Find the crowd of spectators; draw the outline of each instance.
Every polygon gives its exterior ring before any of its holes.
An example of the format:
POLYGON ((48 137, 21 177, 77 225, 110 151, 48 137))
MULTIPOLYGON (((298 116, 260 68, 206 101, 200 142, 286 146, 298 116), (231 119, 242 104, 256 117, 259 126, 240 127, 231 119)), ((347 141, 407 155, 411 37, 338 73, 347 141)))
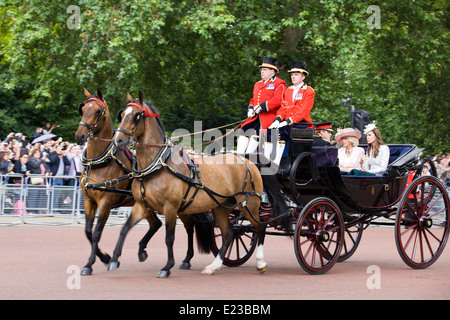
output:
MULTIPOLYGON (((83 167, 81 163, 82 149, 77 144, 64 141, 56 135, 51 133, 56 126, 52 126, 48 123, 44 128, 36 127, 34 136, 30 139, 20 132, 12 132, 4 139, 0 141, 0 174, 5 175, 10 174, 4 181, 11 184, 20 183, 23 181, 28 184, 41 185, 44 187, 44 179, 33 180, 33 175, 42 175, 55 177, 51 179, 45 179, 46 182, 53 186, 74 185, 76 180, 81 174, 83 167)), ((55 201, 70 201, 72 200, 56 190, 54 194, 55 201), (60 195, 65 197, 61 200, 60 195)), ((32 192, 33 188, 29 190, 32 192)))
POLYGON ((77 144, 62 140, 62 138, 52 139, 48 139, 33 143, 37 138, 49 133, 50 131, 37 127, 33 138, 29 139, 20 132, 16 133, 12 132, 8 134, 6 138, 0 142, 0 173, 3 174, 11 173, 22 174, 26 176, 33 174, 44 174, 50 176, 79 176, 82 170, 81 157, 81 148, 77 144))

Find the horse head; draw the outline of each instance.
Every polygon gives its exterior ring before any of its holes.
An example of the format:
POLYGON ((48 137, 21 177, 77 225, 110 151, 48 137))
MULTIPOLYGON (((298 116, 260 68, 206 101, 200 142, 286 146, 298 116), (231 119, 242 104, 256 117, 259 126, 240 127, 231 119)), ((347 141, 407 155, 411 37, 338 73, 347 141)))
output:
POLYGON ((76 140, 79 145, 83 145, 87 141, 88 137, 93 136, 95 132, 106 126, 100 125, 102 122, 106 122, 109 116, 109 112, 101 90, 97 89, 97 93, 93 96, 87 89, 83 88, 87 99, 83 102, 78 105, 78 111, 82 118, 79 124, 78 130, 76 131, 75 136, 76 140))
POLYGON ((152 113, 151 109, 144 101, 142 92, 139 90, 139 98, 133 100, 132 96, 128 93, 127 96, 127 106, 118 113, 117 117, 120 124, 114 136, 113 142, 118 149, 124 149, 132 138, 136 139, 144 134, 145 118, 150 117, 159 117, 158 113, 152 113))

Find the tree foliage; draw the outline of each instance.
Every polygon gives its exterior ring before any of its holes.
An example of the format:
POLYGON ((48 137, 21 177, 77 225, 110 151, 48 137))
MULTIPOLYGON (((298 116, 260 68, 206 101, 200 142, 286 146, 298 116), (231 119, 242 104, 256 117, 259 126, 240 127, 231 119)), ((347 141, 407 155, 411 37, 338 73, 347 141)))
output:
POLYGON ((378 1, 380 20, 379 28, 370 28, 369 23, 374 12, 368 9, 371 3, 352 0, 289 1, 273 0, 187 0, 183 1, 145 0, 138 1, 80 0, 73 6, 61 1, 1 0, 0 62, 1 77, 0 104, 1 136, 20 126, 31 135, 34 125, 49 120, 61 124, 60 134, 71 140, 80 120, 75 107, 84 99, 82 90, 84 86, 92 91, 101 88, 113 113, 124 106, 127 91, 136 96, 139 89, 158 107, 168 131, 182 127, 193 130, 193 120, 203 120, 203 128, 223 125, 244 118, 254 82, 259 78, 258 66, 265 55, 276 56, 281 62, 280 77, 290 83, 288 71, 291 61, 300 59, 307 62, 310 74, 306 82, 316 90, 316 100, 312 115, 314 122, 334 120, 335 127, 350 125, 349 109, 341 103, 341 99, 350 97, 356 107, 369 111, 380 127, 387 143, 413 143, 427 148, 429 152, 448 152, 449 117, 448 84, 449 41, 448 1, 419 0, 406 2, 390 0, 378 1))

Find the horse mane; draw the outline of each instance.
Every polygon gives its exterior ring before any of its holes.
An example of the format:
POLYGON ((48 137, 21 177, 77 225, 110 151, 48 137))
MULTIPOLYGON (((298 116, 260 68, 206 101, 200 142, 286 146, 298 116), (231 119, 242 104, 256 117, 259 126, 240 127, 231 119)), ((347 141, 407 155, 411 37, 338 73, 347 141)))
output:
MULTIPOLYGON (((158 125, 160 131, 163 137, 165 136, 165 128, 160 117, 157 117, 155 118, 158 125)), ((150 109, 152 113, 159 113, 157 107, 152 104, 152 101, 147 101, 149 102, 144 102, 150 109)))

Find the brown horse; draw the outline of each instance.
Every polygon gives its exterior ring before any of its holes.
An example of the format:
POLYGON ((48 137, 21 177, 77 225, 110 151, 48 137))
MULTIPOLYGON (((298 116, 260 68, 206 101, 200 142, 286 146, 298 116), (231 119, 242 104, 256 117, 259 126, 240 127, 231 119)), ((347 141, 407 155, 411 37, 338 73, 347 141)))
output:
POLYGON ((77 143, 83 146, 87 141, 87 146, 83 153, 82 161, 84 165, 84 169, 80 178, 80 184, 85 199, 84 203, 86 222, 85 233, 92 246, 91 254, 81 273, 83 275, 91 275, 96 254, 103 263, 109 263, 111 257, 100 250, 98 244, 104 227, 112 208, 123 206, 132 206, 134 201, 129 192, 131 179, 125 179, 116 185, 115 192, 109 192, 108 188, 96 188, 92 185, 128 174, 133 164, 123 151, 116 153, 111 141, 114 131, 108 106, 101 91, 97 89, 97 95, 91 95, 85 88, 84 90, 87 100, 79 105, 78 110, 82 118, 75 136, 77 143), (92 232, 97 207, 98 209, 98 217, 97 224, 93 233, 92 232))
MULTIPOLYGON (((127 231, 142 219, 147 217, 154 209, 165 216, 166 230, 165 242, 168 249, 168 261, 158 274, 158 277, 168 277, 174 264, 173 249, 175 226, 178 216, 182 221, 189 215, 210 210, 214 213, 216 221, 222 233, 222 246, 214 261, 203 269, 202 274, 212 274, 221 267, 224 255, 233 237, 229 221, 229 213, 237 206, 243 214, 257 230, 258 247, 256 257, 258 270, 264 271, 267 263, 263 261, 263 247, 265 232, 265 226, 259 222, 260 195, 263 190, 262 178, 258 169, 254 164, 236 154, 226 153, 196 159, 198 166, 186 156, 179 147, 175 147, 168 143, 163 127, 158 115, 144 103, 141 91, 138 100, 129 103, 122 113, 120 125, 114 136, 114 142, 119 149, 124 148, 133 136, 136 140, 136 154, 137 162, 133 169, 134 177, 132 191, 136 202, 132 209, 129 219, 124 225, 110 263, 110 269, 115 269, 127 231)), ((132 100, 131 95, 127 99, 132 100)))
MULTIPOLYGON (((135 203, 131 193, 131 180, 129 175, 132 165, 130 154, 122 151, 118 152, 112 143, 114 131, 108 106, 101 91, 97 89, 97 95, 91 95, 85 88, 84 90, 87 100, 79 105, 79 112, 82 117, 79 127, 75 135, 78 144, 83 145, 89 142, 83 154, 83 163, 85 167, 80 178, 82 191, 85 197, 86 235, 93 247, 88 262, 82 270, 81 275, 91 275, 96 254, 102 262, 109 263, 111 258, 108 254, 102 253, 98 246, 101 235, 112 208, 123 206, 131 206, 135 203), (93 234, 92 230, 97 208, 98 208, 98 218, 96 227, 93 234)), ((197 232, 197 238, 208 236, 203 223, 195 223, 204 218, 197 215, 197 220, 186 221, 185 226, 188 236, 188 248, 186 257, 180 267, 188 270, 194 253, 193 244, 194 227, 197 232)), ((146 260, 148 256, 146 250, 147 244, 162 224, 155 212, 151 211, 146 217, 150 227, 146 234, 139 243, 138 257, 141 262, 146 260)), ((209 252, 209 248, 200 247, 200 252, 209 252)))

